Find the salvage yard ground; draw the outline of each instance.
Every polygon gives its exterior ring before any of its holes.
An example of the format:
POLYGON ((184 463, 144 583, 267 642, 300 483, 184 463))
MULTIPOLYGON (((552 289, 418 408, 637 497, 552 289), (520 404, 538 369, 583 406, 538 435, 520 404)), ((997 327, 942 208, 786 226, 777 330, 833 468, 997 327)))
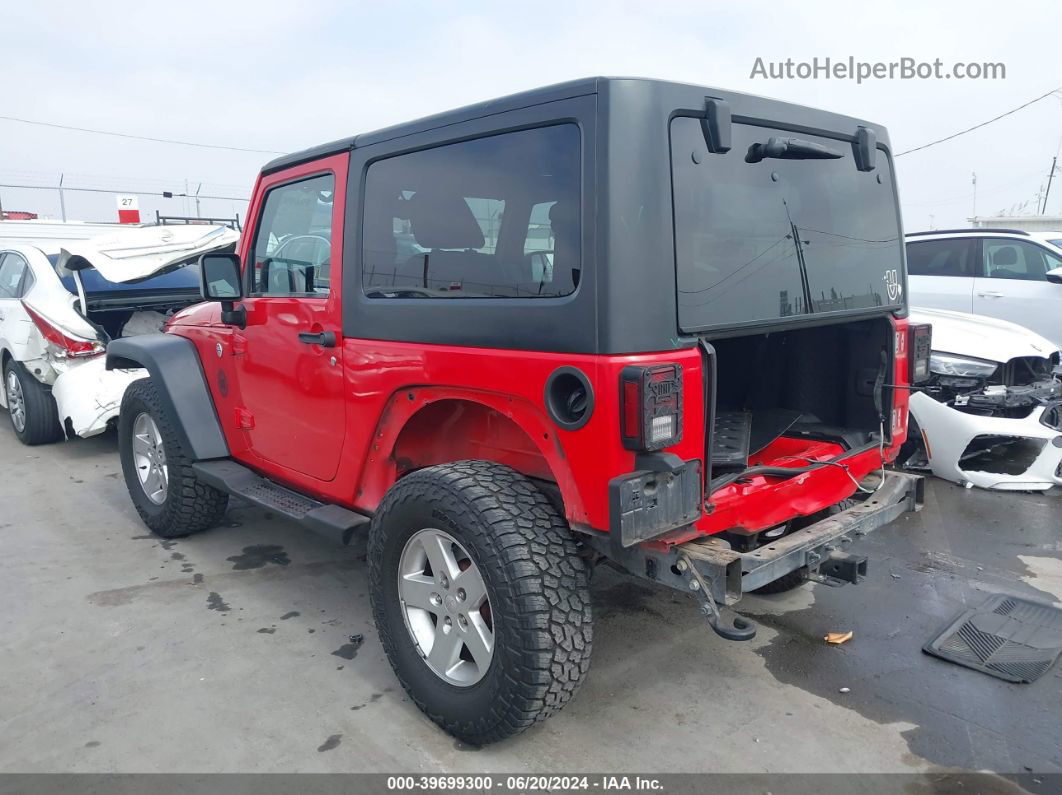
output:
POLYGON ((251 771, 565 772, 920 771, 959 768, 1009 772, 1062 772, 1057 720, 1062 711, 1062 669, 1058 665, 1032 686, 1010 684, 928 657, 920 647, 961 609, 997 591, 1062 602, 1062 499, 1058 489, 1039 495, 989 493, 930 480, 926 507, 863 541, 872 568, 866 583, 838 589, 806 586, 782 597, 748 598, 741 606, 761 627, 756 640, 739 645, 715 637, 685 597, 599 568, 593 577, 597 630, 591 674, 575 700, 557 717, 517 738, 482 750, 455 743, 417 710, 397 684, 372 628, 363 545, 343 549, 265 511, 233 503, 225 526, 185 540, 163 541, 150 535, 134 512, 121 477, 114 434, 34 449, 21 446, 5 422, 0 434, 0 534, 4 542, 0 668, 0 771, 166 772, 251 771), (840 647, 822 643, 826 632, 850 630, 855 638, 840 647))

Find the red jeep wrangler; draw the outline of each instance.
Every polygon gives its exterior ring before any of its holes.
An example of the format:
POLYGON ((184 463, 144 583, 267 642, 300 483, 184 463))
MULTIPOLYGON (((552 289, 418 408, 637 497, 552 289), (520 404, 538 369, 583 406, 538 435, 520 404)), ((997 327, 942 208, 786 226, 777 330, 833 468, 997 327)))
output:
POLYGON ((592 635, 589 577, 594 564, 607 560, 635 575, 694 595, 713 630, 731 640, 752 638, 754 625, 719 613, 748 590, 782 591, 809 579, 830 584, 858 581, 867 562, 846 544, 917 506, 919 479, 885 469, 906 437, 908 385, 928 373, 929 328, 907 326, 903 240, 887 133, 877 125, 781 102, 664 81, 596 78, 536 90, 316 147, 270 162, 257 180, 239 253, 202 256, 203 303, 174 314, 163 334, 118 339, 108 346, 108 368, 145 367, 151 376, 128 387, 120 414, 120 452, 129 493, 145 523, 162 537, 184 536, 216 525, 231 493, 347 542, 367 529, 373 612, 383 646, 403 687, 431 719, 466 742, 487 743, 521 731, 566 704, 588 669, 592 635))

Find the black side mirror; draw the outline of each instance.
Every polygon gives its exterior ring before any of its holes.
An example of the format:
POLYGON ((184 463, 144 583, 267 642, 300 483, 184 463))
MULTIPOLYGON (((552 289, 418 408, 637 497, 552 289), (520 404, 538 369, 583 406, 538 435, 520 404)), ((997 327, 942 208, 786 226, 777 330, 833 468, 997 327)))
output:
POLYGON ((201 296, 208 301, 216 301, 221 303, 221 322, 242 328, 246 327, 246 312, 242 307, 238 309, 234 308, 234 302, 242 297, 242 284, 240 276, 240 258, 234 253, 207 253, 200 256, 199 260, 201 287, 201 296))
POLYGON ((1048 271, 1045 275, 1047 281, 1057 284, 1062 284, 1062 266, 1048 271))
POLYGON ((242 297, 242 288, 240 276, 240 261, 237 255, 229 253, 207 253, 200 256, 199 260, 201 283, 201 293, 204 300, 213 301, 232 302, 242 297))

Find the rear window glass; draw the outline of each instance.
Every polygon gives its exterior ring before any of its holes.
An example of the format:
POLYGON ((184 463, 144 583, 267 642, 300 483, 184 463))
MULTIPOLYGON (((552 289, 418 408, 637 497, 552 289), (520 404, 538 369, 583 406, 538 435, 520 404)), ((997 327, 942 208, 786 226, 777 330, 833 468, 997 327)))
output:
POLYGON ((876 168, 869 173, 857 170, 851 143, 805 134, 798 135, 760 126, 733 124, 731 149, 725 154, 707 154, 700 119, 679 117, 671 123, 676 262, 680 327, 690 331, 775 320, 786 317, 849 311, 902 304, 903 262, 898 213, 889 159, 881 149, 876 152, 876 168), (794 159, 767 158, 752 162, 754 145, 765 145, 773 137, 795 139, 794 148, 815 151, 827 150, 831 157, 794 159))
POLYGON ((556 297, 571 294, 578 284, 581 268, 580 187, 580 131, 575 124, 562 124, 460 142, 377 161, 369 167, 366 182, 363 239, 363 286, 371 298, 469 298, 556 297))
MULTIPOLYGON (((80 271, 80 276, 86 295, 121 292, 135 293, 156 292, 198 292, 200 288, 198 264, 193 262, 147 278, 133 282, 116 283, 108 281, 94 268, 88 268, 80 271)), ((69 292, 76 295, 78 290, 72 275, 60 276, 60 281, 69 292)), ((58 255, 49 255, 48 258, 53 266, 57 263, 58 255)))

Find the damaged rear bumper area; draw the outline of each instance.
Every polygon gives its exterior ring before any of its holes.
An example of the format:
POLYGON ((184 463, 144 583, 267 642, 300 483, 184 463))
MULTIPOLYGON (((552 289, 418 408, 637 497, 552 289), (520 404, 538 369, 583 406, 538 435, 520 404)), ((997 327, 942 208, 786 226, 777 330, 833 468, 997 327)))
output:
POLYGON ((60 421, 64 428, 81 437, 89 437, 104 432, 110 423, 117 419, 122 399, 128 385, 134 381, 147 376, 147 372, 142 369, 106 370, 104 356, 78 363, 58 374, 52 386, 52 395, 55 400, 60 421))
POLYGON ((655 541, 627 548, 598 539, 598 547, 608 558, 634 575, 698 596, 702 601, 702 610, 715 632, 728 639, 741 640, 751 638, 755 631, 749 622, 739 618, 730 626, 723 626, 718 607, 736 604, 745 592, 755 590, 792 572, 802 571, 809 580, 829 585, 856 583, 867 573, 866 558, 858 553, 858 539, 895 520, 905 512, 917 510, 923 500, 924 482, 921 476, 886 470, 883 478, 877 474, 866 477, 860 486, 874 492, 854 507, 830 516, 749 552, 736 551, 725 539, 713 536, 669 546, 655 541))
POLYGON ((929 467, 936 476, 955 482, 989 489, 1042 491, 1062 483, 1062 386, 1055 380, 1051 386, 1054 394, 1017 399, 1014 387, 998 387, 998 395, 977 396, 982 403, 969 403, 957 408, 925 394, 912 394, 910 408, 924 437, 929 467), (1026 416, 1000 416, 1025 412, 1016 410, 1033 401, 1026 416), (992 406, 986 403, 988 398, 996 400, 992 406))

